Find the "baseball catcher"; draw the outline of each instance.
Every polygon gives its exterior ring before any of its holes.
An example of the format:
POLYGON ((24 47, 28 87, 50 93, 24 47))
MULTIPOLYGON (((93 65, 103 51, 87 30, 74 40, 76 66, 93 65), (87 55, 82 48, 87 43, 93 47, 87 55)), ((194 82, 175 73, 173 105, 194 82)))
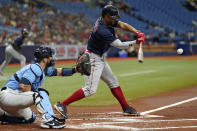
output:
POLYGON ((35 105, 37 110, 42 115, 41 128, 52 128, 57 129, 65 127, 65 118, 57 118, 54 114, 51 104, 49 100, 49 94, 47 90, 40 88, 45 79, 45 76, 70 76, 76 72, 76 68, 54 68, 55 61, 52 58, 54 52, 51 48, 47 47, 39 47, 34 53, 35 63, 27 65, 15 73, 7 82, 1 89, 0 94, 0 121, 3 123, 32 123, 35 121, 36 117, 33 111, 31 110, 30 106, 35 105))

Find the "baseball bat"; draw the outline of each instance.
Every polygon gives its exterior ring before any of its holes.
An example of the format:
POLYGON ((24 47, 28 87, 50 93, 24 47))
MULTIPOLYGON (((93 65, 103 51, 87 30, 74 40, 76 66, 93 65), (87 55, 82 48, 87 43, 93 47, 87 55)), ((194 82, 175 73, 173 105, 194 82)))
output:
POLYGON ((143 63, 143 58, 144 60, 143 53, 143 46, 142 48, 143 45, 141 41, 138 52, 138 61, 139 63, 143 63))

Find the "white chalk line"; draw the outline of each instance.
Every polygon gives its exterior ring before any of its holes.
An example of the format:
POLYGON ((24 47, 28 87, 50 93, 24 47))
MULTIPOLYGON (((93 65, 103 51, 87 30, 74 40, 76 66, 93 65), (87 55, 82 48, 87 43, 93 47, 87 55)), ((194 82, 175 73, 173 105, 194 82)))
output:
MULTIPOLYGON (((83 119, 67 119, 67 121, 81 121, 88 120, 86 121, 97 120, 110 120, 114 122, 109 122, 107 123, 113 124, 117 122, 128 123, 140 123, 142 122, 147 123, 151 123, 166 122, 175 122, 190 121, 197 121, 197 119, 181 119, 165 120, 147 120, 136 118, 137 119, 131 118, 127 117, 129 118, 114 117, 112 118, 99 118, 83 119)), ((99 122, 101 123, 99 124, 104 123, 107 124, 104 122, 99 122)), ((98 124, 100 123, 96 123, 98 124)))
POLYGON ((67 119, 67 121, 80 121, 89 120, 87 121, 92 120, 104 120, 119 121, 134 122, 142 121, 139 119, 144 118, 157 118, 155 117, 159 118, 157 117, 162 117, 164 116, 150 115, 145 115, 147 116, 132 117, 114 117, 113 115, 113 118, 108 117, 110 118, 103 118, 103 116, 100 117, 102 118, 79 118, 75 119, 71 118, 67 119))
MULTIPOLYGON (((104 113, 98 112, 89 112, 85 113, 80 113, 68 114, 68 116, 73 116, 86 115, 123 115, 123 113, 121 112, 102 112, 104 113)), ((142 117, 160 117, 162 116, 154 115, 143 115, 145 116, 140 116, 137 118, 142 117)), ((135 115, 134 118, 136 118, 135 115)), ((131 118, 131 117, 130 116, 130 118, 131 118)))
POLYGON ((192 98, 179 102, 165 106, 151 110, 139 113, 142 115, 143 115, 154 112, 166 109, 172 107, 183 104, 189 102, 196 100, 197 100, 197 97, 193 97, 195 98, 192 98))
POLYGON ((171 129, 175 129, 188 128, 186 129, 191 128, 197 128, 197 126, 183 126, 175 127, 177 126, 173 127, 164 127, 148 128, 139 128, 131 127, 123 126, 107 125, 96 125, 95 123, 95 125, 91 123, 87 124, 83 124, 78 126, 68 125, 64 128, 80 129, 96 129, 94 128, 99 129, 109 129, 113 130, 111 129, 116 130, 130 130, 134 131, 149 130, 158 130, 171 129))
POLYGON ((147 71, 137 72, 131 73, 121 74, 118 76, 123 77, 132 76, 136 75, 147 74, 156 72, 156 70, 149 70, 147 71))
MULTIPOLYGON (((130 123, 143 122, 147 123, 148 122, 175 122, 180 121, 178 122, 185 121, 197 121, 197 119, 184 119, 166 120, 141 120, 137 117, 134 118, 136 119, 128 118, 122 118, 118 117, 120 118, 103 118, 106 120, 112 120, 113 122, 108 122, 94 123, 84 123, 80 125, 67 125, 66 128, 81 129, 91 129, 100 128, 105 129, 122 130, 155 130, 172 129, 189 128, 197 128, 197 126, 182 126, 164 127, 147 128, 143 128, 127 127, 123 126, 109 125, 107 124, 116 124, 117 122, 115 122, 114 121, 118 121, 119 124, 120 123, 130 123)), ((193 97, 195 98, 192 98, 179 102, 165 106, 155 109, 147 111, 140 113, 144 116, 146 116, 146 114, 155 112, 161 110, 162 110, 175 106, 189 102, 196 100, 197 100, 197 97, 193 97)), ((116 114, 121 112, 110 112, 112 113, 107 113, 110 114, 116 114)), ((98 119, 98 118, 94 118, 95 119, 99 120, 98 119)), ((100 120, 102 119, 100 118, 99 118, 100 120)), ((101 114, 100 112, 99 114, 101 114)), ((106 114, 105 112, 104 114, 106 114)), ((93 117, 92 119, 93 121, 93 117)))
POLYGON ((135 131, 140 130, 155 130, 172 129, 189 128, 197 128, 197 126, 181 126, 163 127, 147 128, 139 128, 135 127, 121 126, 113 125, 111 124, 116 124, 133 123, 137 123, 141 122, 145 123, 149 122, 147 123, 160 122, 178 122, 185 121, 183 122, 188 121, 197 121, 197 119, 183 119, 167 120, 139 120, 133 119, 131 123, 131 121, 124 121, 126 122, 116 119, 119 121, 115 122, 102 122, 98 123, 100 122, 94 123, 84 123, 80 125, 67 125, 66 128, 79 129, 96 129, 94 128, 100 129, 98 128, 102 129, 106 129, 121 130, 137 130, 135 131))

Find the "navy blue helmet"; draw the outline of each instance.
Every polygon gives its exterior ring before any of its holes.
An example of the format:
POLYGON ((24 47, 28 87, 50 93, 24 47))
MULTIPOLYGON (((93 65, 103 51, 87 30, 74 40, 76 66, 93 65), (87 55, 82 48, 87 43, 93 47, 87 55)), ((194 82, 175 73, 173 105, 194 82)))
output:
POLYGON ((38 59, 48 58, 53 56, 54 54, 54 50, 49 47, 40 47, 36 49, 34 53, 34 57, 38 59))
POLYGON ((22 36, 26 37, 28 34, 28 30, 25 28, 24 27, 21 31, 22 36))
POLYGON ((117 8, 111 5, 106 5, 102 10, 102 17, 105 17, 103 16, 108 15, 112 17, 117 19, 120 18, 119 12, 117 8))
MULTIPOLYGON (((34 53, 34 58, 35 56, 34 60, 34 64, 36 62, 40 62, 42 59, 52 57, 54 54, 54 50, 49 47, 40 47, 36 49, 34 53)), ((47 63, 47 67, 54 66, 55 64, 55 60, 52 59, 48 65, 47 63)))

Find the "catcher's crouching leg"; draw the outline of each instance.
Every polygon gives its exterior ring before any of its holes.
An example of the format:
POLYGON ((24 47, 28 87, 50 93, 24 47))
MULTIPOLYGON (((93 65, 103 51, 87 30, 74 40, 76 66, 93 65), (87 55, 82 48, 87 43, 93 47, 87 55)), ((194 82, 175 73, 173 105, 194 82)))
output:
POLYGON ((40 113, 44 116, 42 116, 43 121, 47 121, 52 118, 56 120, 61 123, 65 123, 65 119, 56 117, 54 114, 49 98, 49 95, 48 91, 42 88, 39 88, 38 91, 40 93, 35 94, 35 103, 36 107, 39 112, 40 113))
POLYGON ((31 118, 27 120, 23 118, 19 117, 9 116, 4 113, 1 117, 0 115, 0 121, 3 123, 17 123, 22 124, 29 123, 33 123, 36 119, 36 117, 34 113, 32 111, 32 117, 31 118))
POLYGON ((47 107, 50 107, 49 97, 48 99, 49 94, 48 91, 42 88, 39 88, 37 93, 36 91, 33 95, 34 102, 39 113, 42 114, 46 114, 47 112, 51 112, 51 109, 47 107))
POLYGON ((33 95, 33 99, 38 112, 42 114, 46 113, 45 112, 45 111, 42 106, 40 102, 41 102, 42 98, 42 96, 37 92, 36 91, 33 95))

